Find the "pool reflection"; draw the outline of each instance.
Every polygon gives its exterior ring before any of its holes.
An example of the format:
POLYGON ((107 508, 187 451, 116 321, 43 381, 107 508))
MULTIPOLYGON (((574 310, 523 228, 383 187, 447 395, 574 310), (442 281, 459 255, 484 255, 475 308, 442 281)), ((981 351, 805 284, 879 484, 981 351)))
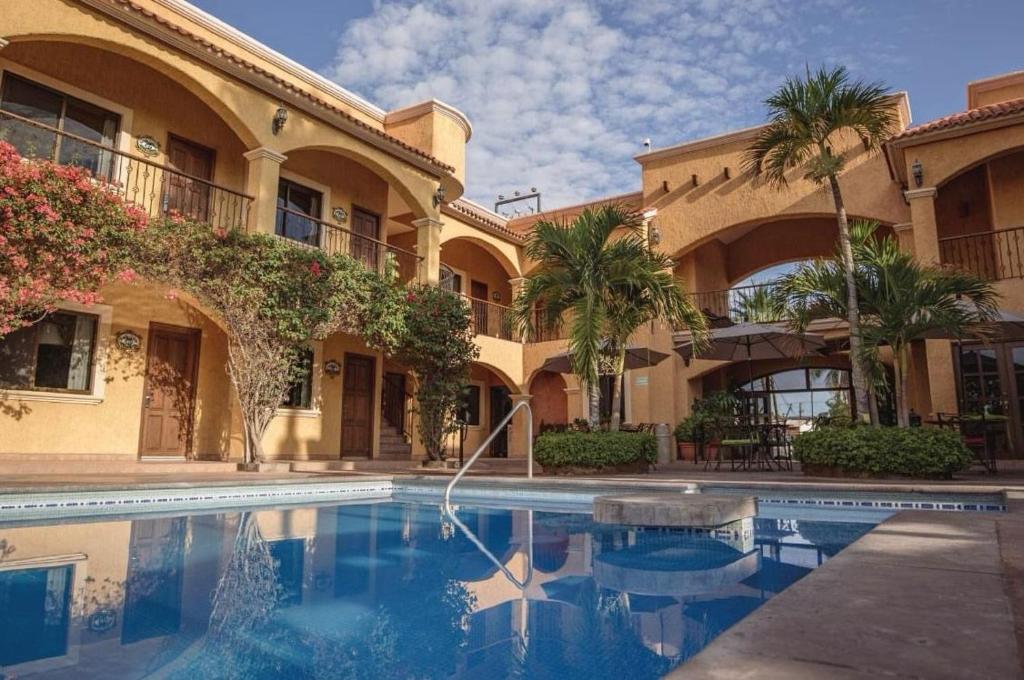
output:
POLYGON ((0 529, 0 677, 103 678, 329 678, 657 677, 692 655, 722 631, 868 530, 871 525, 760 519, 713 535, 599 526, 583 515, 459 507, 457 516, 516 579, 509 579, 436 505, 379 503, 0 529), (525 580, 531 551, 534 573, 524 589, 515 582, 525 580))

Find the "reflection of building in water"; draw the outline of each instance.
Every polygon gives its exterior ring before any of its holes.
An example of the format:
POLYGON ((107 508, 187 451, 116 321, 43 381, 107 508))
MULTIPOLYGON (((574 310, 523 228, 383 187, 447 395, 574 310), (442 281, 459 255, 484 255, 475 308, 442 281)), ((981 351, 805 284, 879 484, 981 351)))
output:
MULTIPOLYGON (((756 540, 748 522, 711 535, 676 531, 594 526, 587 516, 533 513, 533 574, 524 590, 515 585, 460 531, 444 531, 437 506, 377 504, 0 529, 0 673, 13 677, 140 677, 158 672, 167 677, 199 677, 211 673, 206 656, 243 645, 236 653, 272 678, 273 663, 251 658, 277 646, 296 646, 294 664, 327 664, 336 677, 344 676, 347 660, 329 650, 349 650, 360 663, 380 664, 385 678, 389 664, 434 663, 436 674, 478 678, 507 674, 511 665, 578 668, 601 660, 588 657, 587 646, 605 646, 637 666, 637 675, 657 675, 661 665, 689 656, 763 600, 792 583, 865 530, 866 526, 756 519, 756 540), (271 638, 277 642, 252 650, 232 638, 221 648, 212 643, 211 621, 218 617, 252 627, 251 639, 271 638), (238 567, 270 565, 271 584, 246 581, 238 567), (272 599, 267 621, 260 618, 260 589, 272 599), (233 594, 238 601, 215 602, 214 592, 233 594), (240 547, 246 529, 255 537, 240 547)), ((531 516, 525 511, 460 509, 458 517, 518 580, 526 578, 531 516)))

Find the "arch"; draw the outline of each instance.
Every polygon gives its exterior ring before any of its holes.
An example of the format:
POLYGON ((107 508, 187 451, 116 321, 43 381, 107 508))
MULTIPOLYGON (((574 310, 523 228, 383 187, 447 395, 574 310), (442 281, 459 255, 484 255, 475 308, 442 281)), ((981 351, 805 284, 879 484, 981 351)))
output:
POLYGON ((988 130, 950 140, 944 140, 924 148, 914 147, 905 149, 906 166, 910 167, 914 159, 921 160, 925 175, 926 184, 939 188, 963 173, 998 157, 1015 153, 1024 149, 1024 125, 1018 124, 1014 126, 988 130))
POLYGON ((461 242, 471 243, 485 251, 489 255, 499 264, 510 279, 518 277, 521 275, 518 265, 492 243, 480 237, 465 235, 450 235, 446 238, 445 230, 442 230, 442 237, 440 243, 442 247, 442 259, 443 257, 443 248, 446 243, 461 242))
POLYGON ((88 35, 61 33, 29 33, 17 35, 9 35, 5 37, 13 44, 39 42, 76 44, 120 56, 142 64, 166 76, 185 88, 214 112, 235 134, 248 149, 261 145, 259 137, 248 124, 243 121, 232 107, 220 96, 199 80, 191 76, 168 59, 158 57, 138 49, 126 43, 88 35))
POLYGON ((529 382, 529 393, 532 397, 531 405, 537 416, 533 422, 534 435, 539 434, 542 423, 559 425, 568 424, 568 398, 566 393, 567 383, 561 374, 545 370, 539 370, 534 373, 529 382))
POLYGON ((519 385, 505 372, 491 364, 480 361, 474 361, 471 366, 487 370, 499 379, 510 391, 513 395, 519 393, 519 385))

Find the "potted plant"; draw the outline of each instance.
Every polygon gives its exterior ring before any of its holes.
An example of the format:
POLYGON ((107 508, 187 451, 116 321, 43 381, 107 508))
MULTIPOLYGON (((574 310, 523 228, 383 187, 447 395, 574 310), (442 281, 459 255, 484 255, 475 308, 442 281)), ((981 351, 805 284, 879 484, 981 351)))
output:
POLYGON ((678 459, 696 462, 702 444, 704 460, 714 458, 717 454, 718 442, 726 428, 734 422, 737 405, 736 397, 727 392, 716 392, 694 401, 691 411, 691 415, 681 421, 675 428, 675 434, 677 441, 678 459))

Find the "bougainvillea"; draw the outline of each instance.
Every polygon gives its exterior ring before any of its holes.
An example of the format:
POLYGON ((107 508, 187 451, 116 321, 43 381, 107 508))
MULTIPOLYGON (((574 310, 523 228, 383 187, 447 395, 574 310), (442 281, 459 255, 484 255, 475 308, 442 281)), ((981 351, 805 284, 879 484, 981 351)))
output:
POLYGON ((463 298, 437 287, 421 285, 409 288, 405 294, 404 332, 399 344, 395 349, 395 357, 413 372, 417 381, 416 397, 419 420, 419 437, 431 460, 445 459, 444 439, 457 429, 455 415, 462 401, 471 363, 479 356, 479 348, 474 342, 469 306, 463 298))
POLYGON ((141 243, 138 265, 141 273, 191 297, 223 324, 228 338, 228 373, 239 401, 245 437, 244 462, 254 463, 263 459, 262 439, 293 379, 298 353, 312 340, 319 340, 336 331, 358 334, 366 322, 371 291, 381 288, 380 277, 346 255, 334 255, 267 234, 211 230, 208 225, 175 218, 152 226, 141 243))
POLYGON ((115 187, 91 176, 86 169, 39 160, 22 159, 11 144, 0 141, 0 337, 18 328, 33 323, 63 300, 89 304, 99 301, 99 288, 116 277, 129 282, 136 277, 131 262, 135 237, 146 228, 146 215, 117 195, 115 187))

